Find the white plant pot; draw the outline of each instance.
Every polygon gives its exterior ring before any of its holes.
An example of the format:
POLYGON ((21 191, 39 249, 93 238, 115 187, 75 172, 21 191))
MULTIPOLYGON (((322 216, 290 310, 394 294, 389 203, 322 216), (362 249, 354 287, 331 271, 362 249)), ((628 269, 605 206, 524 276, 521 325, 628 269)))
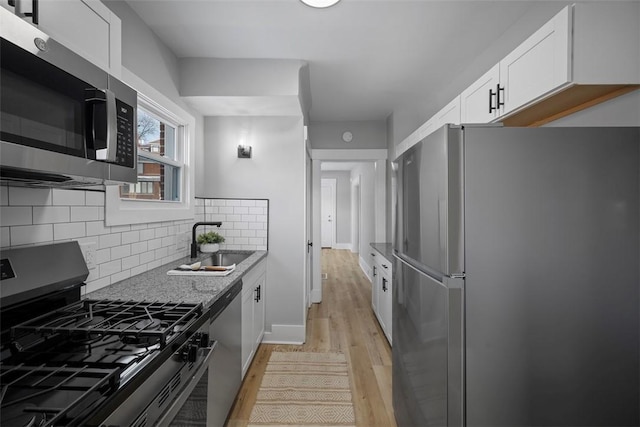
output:
POLYGON ((200 247, 200 252, 205 253, 214 253, 219 251, 219 245, 218 243, 214 243, 212 244, 201 244, 200 247))

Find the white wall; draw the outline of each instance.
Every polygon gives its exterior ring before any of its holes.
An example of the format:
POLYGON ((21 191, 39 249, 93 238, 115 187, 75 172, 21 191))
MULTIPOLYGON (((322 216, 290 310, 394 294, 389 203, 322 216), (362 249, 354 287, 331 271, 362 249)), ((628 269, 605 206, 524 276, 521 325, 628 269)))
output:
POLYGON ((205 141, 202 155, 205 164, 203 182, 199 183, 197 196, 212 198, 242 198, 269 199, 269 248, 267 281, 268 293, 266 300, 266 341, 305 341, 304 328, 306 312, 304 301, 305 224, 304 220, 305 192, 305 148, 303 130, 303 117, 206 117, 204 127, 205 141), (237 146, 241 134, 253 148, 252 159, 237 159, 237 146))
POLYGON ((351 174, 347 171, 342 172, 334 171, 326 171, 322 173, 321 178, 331 178, 336 179, 336 241, 337 248, 347 249, 351 249, 351 187, 350 182, 351 174))
POLYGON ((309 137, 313 149, 378 149, 387 147, 386 124, 385 120, 377 121, 334 122, 313 122, 309 127, 309 137), (353 135, 353 140, 349 143, 345 143, 342 139, 342 133, 349 130, 353 135))

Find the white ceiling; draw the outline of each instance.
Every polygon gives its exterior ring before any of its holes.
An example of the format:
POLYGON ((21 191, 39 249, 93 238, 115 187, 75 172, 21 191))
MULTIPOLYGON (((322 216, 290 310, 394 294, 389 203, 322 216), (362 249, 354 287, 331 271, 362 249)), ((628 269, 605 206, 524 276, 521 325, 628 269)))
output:
POLYGON ((129 5, 178 57, 302 59, 309 62, 311 97, 311 121, 351 121, 384 119, 395 110, 410 105, 421 105, 428 110, 430 101, 435 105, 437 97, 469 63, 495 41, 515 22, 536 4, 545 3, 541 1, 505 0, 436 1, 432 0, 343 0, 335 6, 325 9, 313 9, 296 0, 126 0, 129 5))

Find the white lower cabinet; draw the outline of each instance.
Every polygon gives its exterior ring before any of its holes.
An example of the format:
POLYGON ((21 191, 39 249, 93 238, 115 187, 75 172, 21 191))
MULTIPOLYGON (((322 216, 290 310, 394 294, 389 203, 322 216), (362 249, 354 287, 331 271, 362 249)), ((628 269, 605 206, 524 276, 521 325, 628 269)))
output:
POLYGON ((392 344, 392 265, 391 261, 387 259, 377 251, 371 255, 374 261, 373 269, 372 292, 372 308, 385 335, 390 344, 392 344))
POLYGON ((265 324, 266 271, 266 258, 258 264, 243 276, 243 287, 241 296, 242 300, 242 325, 241 329, 242 337, 242 346, 241 350, 242 360, 242 377, 243 379, 252 361, 256 351, 264 336, 265 324))

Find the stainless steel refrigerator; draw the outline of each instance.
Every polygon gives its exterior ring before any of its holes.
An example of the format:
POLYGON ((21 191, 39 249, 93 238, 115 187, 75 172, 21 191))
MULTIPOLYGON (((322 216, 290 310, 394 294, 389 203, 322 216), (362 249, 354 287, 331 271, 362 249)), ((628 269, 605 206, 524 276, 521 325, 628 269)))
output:
POLYGON ((445 125, 398 158, 393 293, 393 402, 398 426, 636 426, 640 424, 639 368, 640 184, 640 128, 515 128, 445 125))

